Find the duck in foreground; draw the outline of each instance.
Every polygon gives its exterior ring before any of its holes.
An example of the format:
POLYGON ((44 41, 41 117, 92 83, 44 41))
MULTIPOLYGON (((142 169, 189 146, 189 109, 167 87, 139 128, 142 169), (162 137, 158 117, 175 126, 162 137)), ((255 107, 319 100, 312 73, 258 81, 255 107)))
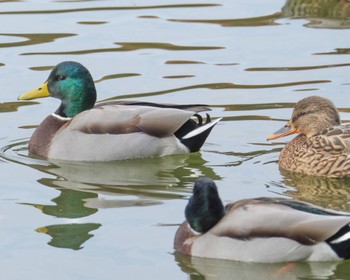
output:
POLYGON ((188 203, 185 210, 186 221, 180 226, 176 233, 174 244, 175 251, 184 254, 198 257, 233 260, 237 261, 270 263, 296 261, 332 261, 350 258, 350 215, 345 213, 326 209, 307 203, 281 198, 258 198, 241 200, 224 206, 219 196, 215 183, 210 178, 201 178, 195 183, 193 194, 188 203))
POLYGON ((311 96, 301 100, 296 104, 290 121, 283 127, 267 138, 269 140, 275 139, 295 133, 299 134, 283 148, 279 158, 279 166, 283 169, 304 174, 337 178, 350 177, 350 125, 340 125, 340 117, 336 108, 332 102, 325 98, 317 96, 311 96))
POLYGON ((62 100, 59 108, 42 122, 34 132, 29 143, 29 153, 51 159, 78 161, 105 161, 164 156, 174 154, 180 154, 198 151, 204 143, 211 130, 220 119, 212 121, 208 114, 204 123, 202 117, 197 113, 209 109, 202 105, 174 105, 143 102, 122 102, 112 101, 95 104, 96 98, 96 89, 92 78, 88 70, 82 65, 76 62, 68 61, 59 64, 52 70, 46 82, 38 88, 19 96, 19 101, 51 96, 62 100))

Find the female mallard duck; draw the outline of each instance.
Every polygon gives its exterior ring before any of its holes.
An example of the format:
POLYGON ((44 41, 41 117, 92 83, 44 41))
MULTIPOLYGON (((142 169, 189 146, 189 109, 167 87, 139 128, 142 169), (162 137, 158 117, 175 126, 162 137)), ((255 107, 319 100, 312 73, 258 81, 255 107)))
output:
POLYGON ((161 156, 199 151, 211 130, 220 119, 211 122, 209 114, 205 123, 202 122, 202 117, 196 113, 208 109, 204 106, 196 105, 180 105, 176 106, 143 102, 105 102, 95 105, 96 97, 96 91, 93 80, 88 70, 79 63, 69 61, 60 63, 53 69, 45 83, 35 90, 23 94, 17 99, 24 100, 51 96, 61 100, 61 104, 54 114, 47 117, 34 132, 29 143, 29 152, 36 155, 51 159, 79 161, 103 161, 129 159, 161 156), (197 116, 198 122, 191 118, 197 116))
POLYGON ((177 230, 175 237, 174 247, 177 252, 188 255, 199 257, 223 259, 248 262, 262 262, 266 263, 296 261, 330 261, 350 258, 350 216, 343 212, 338 212, 321 208, 308 203, 279 198, 265 198, 247 199, 228 204, 224 207, 219 197, 216 185, 211 179, 201 178, 195 184, 192 195, 185 210, 186 221, 177 230))
POLYGON ((332 102, 325 98, 317 96, 312 96, 300 100, 295 106, 291 120, 284 126, 266 139, 270 140, 296 133, 300 134, 287 144, 283 149, 279 158, 279 166, 283 169, 290 171, 311 175, 323 176, 337 178, 350 177, 350 125, 341 125, 338 111, 332 102))

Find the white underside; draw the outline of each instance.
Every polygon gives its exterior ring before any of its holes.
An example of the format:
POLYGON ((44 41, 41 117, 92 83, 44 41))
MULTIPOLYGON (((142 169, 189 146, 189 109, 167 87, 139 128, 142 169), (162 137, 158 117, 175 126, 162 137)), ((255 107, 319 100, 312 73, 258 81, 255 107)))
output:
POLYGON ((325 242, 310 246, 303 245, 293 240, 279 237, 263 238, 255 238, 248 240, 241 240, 225 237, 217 237, 208 233, 198 238, 197 238, 192 247, 192 256, 210 258, 223 259, 247 262, 253 262, 270 263, 296 261, 334 261, 340 259, 330 247, 325 242))
POLYGON ((106 161, 154 157, 160 157, 175 154, 183 154, 189 152, 188 148, 181 143, 175 136, 171 136, 162 138, 153 137, 144 133, 120 134, 116 135, 110 134, 93 134, 89 135, 85 134, 81 137, 81 132, 73 131, 75 132, 69 131, 69 133, 59 133, 54 137, 50 147, 48 158, 60 160, 85 161, 106 161), (65 143, 69 143, 69 145, 63 144, 65 143))

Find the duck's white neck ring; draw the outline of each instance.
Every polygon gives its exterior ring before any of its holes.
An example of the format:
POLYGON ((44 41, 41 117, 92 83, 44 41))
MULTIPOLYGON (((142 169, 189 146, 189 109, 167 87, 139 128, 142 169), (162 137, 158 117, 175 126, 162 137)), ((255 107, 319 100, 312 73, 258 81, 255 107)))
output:
POLYGON ((187 225, 191 232, 195 235, 200 235, 203 233, 198 232, 193 229, 192 228, 188 222, 187 225))
POLYGON ((52 113, 52 115, 53 117, 63 121, 68 121, 72 119, 72 118, 67 117, 63 117, 58 115, 54 113, 52 113))

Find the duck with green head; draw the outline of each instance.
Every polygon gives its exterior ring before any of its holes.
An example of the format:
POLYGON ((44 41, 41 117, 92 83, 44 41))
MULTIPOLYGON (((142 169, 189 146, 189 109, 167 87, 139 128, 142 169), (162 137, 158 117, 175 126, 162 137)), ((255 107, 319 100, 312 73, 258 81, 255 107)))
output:
POLYGON ((350 258, 350 214, 326 209, 311 204, 293 200, 280 198, 257 198, 241 200, 224 206, 219 196, 215 183, 210 178, 200 178, 194 185, 193 194, 188 203, 185 210, 186 221, 181 224, 175 235, 174 248, 177 253, 198 257, 231 260, 237 261, 269 263, 299 261, 334 261, 350 258))
POLYGON ((220 119, 212 121, 207 113, 206 122, 202 122, 202 117, 196 113, 209 109, 203 105, 180 105, 160 104, 145 102, 122 102, 113 101, 96 104, 96 89, 91 75, 87 69, 79 63, 71 61, 67 61, 59 64, 52 70, 46 82, 38 88, 19 96, 18 100, 26 100, 49 96, 60 99, 61 103, 57 110, 40 124, 34 132, 29 142, 29 152, 36 155, 51 159, 81 161, 104 161, 128 159, 154 157, 193 152, 198 151, 204 143, 210 132, 220 119))
POLYGON ((272 140, 292 134, 297 133, 298 135, 283 148, 279 158, 279 165, 282 169, 294 172, 310 175, 324 176, 332 178, 337 178, 350 177, 350 126, 347 124, 341 125, 339 113, 333 103, 329 100, 325 98, 317 96, 312 96, 303 99, 296 103, 290 121, 283 127, 267 138, 268 140, 272 140))

